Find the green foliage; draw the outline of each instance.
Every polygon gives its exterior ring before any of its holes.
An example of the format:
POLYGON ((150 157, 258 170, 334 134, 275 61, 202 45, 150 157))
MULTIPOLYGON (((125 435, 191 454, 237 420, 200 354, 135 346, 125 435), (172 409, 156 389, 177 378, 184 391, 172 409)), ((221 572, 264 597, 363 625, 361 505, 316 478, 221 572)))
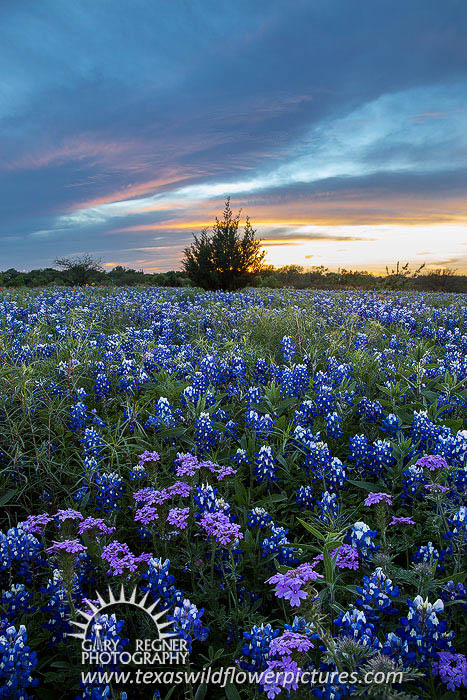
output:
POLYGON ((94 282, 96 273, 102 272, 101 260, 95 259, 87 253, 81 256, 56 258, 54 263, 65 271, 65 275, 71 285, 84 285, 94 282))
POLYGON ((207 229, 203 230, 200 236, 194 235, 194 240, 191 246, 185 249, 184 254, 183 267, 188 276, 196 285, 208 290, 221 289, 230 291, 244 287, 252 282, 255 276, 261 269, 265 253, 261 251, 261 244, 255 237, 255 232, 247 216, 242 237, 239 231, 240 213, 234 215, 230 206, 230 200, 227 199, 222 219, 217 218, 210 234, 207 229))
POLYGON ((315 288, 320 289, 360 289, 405 290, 463 292, 467 291, 467 275, 456 275, 455 271, 447 269, 424 272, 424 264, 414 271, 410 270, 408 263, 402 266, 398 262, 396 267, 390 271, 387 267, 386 275, 382 276, 372 274, 366 271, 355 271, 343 269, 336 272, 331 271, 323 266, 316 267, 306 270, 298 265, 287 265, 276 269, 272 267, 264 268, 257 280, 257 286, 275 289, 283 287, 291 287, 297 289, 315 288))

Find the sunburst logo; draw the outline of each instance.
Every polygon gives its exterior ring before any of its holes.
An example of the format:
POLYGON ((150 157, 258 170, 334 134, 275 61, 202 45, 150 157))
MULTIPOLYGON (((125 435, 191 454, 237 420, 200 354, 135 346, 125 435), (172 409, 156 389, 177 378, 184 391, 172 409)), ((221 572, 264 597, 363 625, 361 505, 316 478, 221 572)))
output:
MULTIPOLYGON (((77 615, 82 617, 85 621, 70 620, 70 623, 82 631, 70 633, 67 636, 79 639, 83 642, 88 638, 89 625, 92 625, 94 619, 104 613, 106 609, 118 605, 128 605, 139 609, 148 615, 153 622, 157 630, 159 640, 165 640, 177 636, 174 631, 165 631, 173 624, 168 621, 164 621, 167 611, 154 612, 160 602, 159 599, 152 603, 148 604, 147 600, 149 593, 147 593, 138 601, 136 585, 128 598, 122 584, 118 598, 115 596, 110 586, 108 586, 108 599, 106 600, 100 593, 96 592, 97 597, 97 601, 88 601, 88 607, 91 612, 86 612, 82 610, 77 610, 77 615)), ((99 623, 99 617, 94 623, 93 629, 95 636, 94 648, 98 649, 102 647, 100 631, 103 627, 99 623)))

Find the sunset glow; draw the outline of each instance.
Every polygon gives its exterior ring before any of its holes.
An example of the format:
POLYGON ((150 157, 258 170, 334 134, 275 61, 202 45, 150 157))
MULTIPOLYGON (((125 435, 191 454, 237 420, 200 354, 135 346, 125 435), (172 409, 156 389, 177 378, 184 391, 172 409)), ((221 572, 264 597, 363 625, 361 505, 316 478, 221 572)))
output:
POLYGON ((401 5, 399 20, 392 4, 378 3, 369 15, 365 3, 290 2, 286 14, 281 2, 195 4, 188 10, 180 3, 115 3, 111 23, 100 4, 79 0, 73 5, 45 0, 41 3, 5 3, 2 7, 0 54, 7 79, 0 92, 0 115, 3 137, 0 164, 1 235, 4 266, 23 268, 49 266, 57 255, 89 253, 101 257, 107 269, 117 264, 150 270, 178 269, 183 251, 193 234, 211 225, 230 195, 233 210, 249 216, 271 263, 380 270, 400 262, 467 271, 467 56, 464 31, 467 11, 462 3, 401 5), (22 56, 33 47, 29 72, 23 71, 22 56), (73 41, 62 28, 71 25, 79 40, 73 41), (100 26, 99 42, 94 41, 94 27, 100 26), (47 45, 36 39, 47 33, 47 45))

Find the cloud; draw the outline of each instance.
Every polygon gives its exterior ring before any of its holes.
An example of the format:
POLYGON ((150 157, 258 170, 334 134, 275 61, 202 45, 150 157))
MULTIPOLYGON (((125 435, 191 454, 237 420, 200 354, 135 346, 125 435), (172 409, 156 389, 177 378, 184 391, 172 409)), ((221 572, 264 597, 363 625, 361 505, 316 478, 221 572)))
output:
POLYGON ((439 260, 432 261, 429 263, 429 267, 438 266, 442 267, 450 264, 464 262, 461 258, 457 257, 453 257, 455 258, 450 258, 439 260))
POLYGON ((318 241, 376 241, 379 239, 370 237, 348 236, 344 235, 340 236, 332 233, 316 233, 299 235, 292 233, 288 236, 281 238, 271 239, 266 237, 261 239, 262 245, 267 247, 278 246, 300 245, 305 242, 318 241))
MULTIPOLYGON (((339 237, 338 227, 392 224, 411 225, 467 222, 466 70, 463 30, 467 9, 455 0, 446 0, 442 8, 432 3, 381 0, 369 15, 365 3, 318 0, 312 3, 292 0, 286 9, 280 0, 196 3, 99 3, 88 0, 65 3, 24 1, 0 6, 0 55, 4 77, 0 91, 0 237, 5 265, 34 265, 80 249, 102 249, 111 261, 127 246, 144 247, 160 232, 175 262, 195 225, 211 222, 228 194, 258 222, 259 233, 266 237, 298 236, 296 229, 332 225, 335 232, 305 239, 330 250, 339 237)), ((359 247, 373 235, 346 232, 345 238, 359 247)), ((433 255, 444 255, 441 240, 433 249, 433 255)), ((379 242, 365 249, 371 260, 379 242)))

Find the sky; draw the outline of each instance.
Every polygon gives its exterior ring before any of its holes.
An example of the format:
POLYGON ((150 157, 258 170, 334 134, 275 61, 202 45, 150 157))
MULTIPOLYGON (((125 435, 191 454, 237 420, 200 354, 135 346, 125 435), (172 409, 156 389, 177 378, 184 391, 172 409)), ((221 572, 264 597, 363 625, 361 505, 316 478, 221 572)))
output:
POLYGON ((379 271, 400 261, 413 267, 467 269, 467 0, 0 0, 0 269, 50 267, 57 256, 92 253, 109 269, 117 264, 153 272, 179 268, 183 252, 195 233, 210 225, 229 195, 234 209, 250 216, 270 263, 379 271))

